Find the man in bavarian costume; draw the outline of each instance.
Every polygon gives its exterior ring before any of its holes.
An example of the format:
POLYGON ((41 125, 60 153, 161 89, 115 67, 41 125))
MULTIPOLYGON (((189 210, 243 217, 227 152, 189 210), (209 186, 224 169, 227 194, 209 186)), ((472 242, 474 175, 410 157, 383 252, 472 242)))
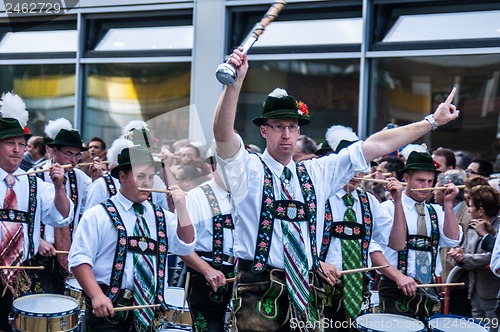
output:
POLYGON ((193 323, 193 329, 198 332, 207 331, 215 332, 224 331, 227 308, 232 295, 232 283, 226 283, 226 278, 234 278, 233 255, 233 234, 234 226, 231 211, 230 196, 216 168, 214 153, 214 148, 210 148, 208 159, 212 166, 213 178, 188 192, 187 199, 188 210, 194 226, 197 232, 197 240, 195 253, 181 258, 188 267, 187 271, 190 272, 188 295, 188 301, 193 323))
MULTIPOLYGON (((385 188, 393 195, 398 207, 393 224, 393 218, 385 209, 381 208, 380 203, 375 196, 362 190, 359 178, 363 178, 366 173, 360 172, 328 200, 325 207, 325 216, 318 223, 322 234, 319 249, 319 260, 326 263, 324 267, 325 272, 332 265, 342 271, 367 267, 371 265, 369 258, 369 246, 372 239, 387 244, 396 249, 403 249, 405 244, 406 228, 406 223, 401 202, 402 184, 394 178, 389 178, 385 188), (388 225, 389 230, 386 234, 381 232, 388 225)), ((352 330, 352 322, 356 317, 370 308, 370 293, 367 285, 371 278, 366 273, 359 273, 345 274, 342 279, 342 283, 337 283, 334 288, 325 282, 325 294, 324 309, 328 324, 325 324, 325 331, 352 330)), ((357 136, 350 128, 337 125, 330 127, 327 131, 326 136, 333 153, 337 154, 343 149, 359 140, 357 136)))
MULTIPOLYGON (((29 259, 35 256, 39 246, 41 222, 48 223, 54 226, 64 226, 69 224, 73 216, 73 205, 66 195, 63 184, 64 171, 59 164, 53 164, 47 176, 51 178, 52 183, 45 182, 35 176, 17 175, 25 172, 19 168, 25 149, 26 139, 30 136, 24 128, 28 119, 28 113, 21 98, 11 93, 4 93, 0 102, 0 175, 1 182, 0 187, 0 249, 1 265, 7 266, 30 265, 29 259)), ((13 299, 29 291, 31 281, 23 270, 15 269, 1 269, 0 273, 2 281, 0 285, 0 331, 8 331, 12 329, 8 321, 8 316, 11 310, 13 299)))
POLYGON ((184 255, 190 254, 194 249, 195 232, 185 206, 185 193, 176 186, 168 187, 176 208, 176 215, 147 201, 149 191, 139 191, 138 188, 152 188, 155 173, 161 168, 161 164, 155 161, 148 150, 139 146, 133 146, 122 150, 117 157, 116 165, 111 171, 111 175, 119 180, 120 184, 119 192, 107 200, 85 211, 74 239, 70 253, 69 264, 71 270, 82 287, 86 302, 86 325, 89 331, 153 331, 158 312, 151 308, 115 313, 113 307, 136 305, 164 304, 164 289, 168 275, 166 267, 167 251, 184 255))
MULTIPOLYGON (((319 330, 322 313, 322 289, 318 289, 317 274, 320 267, 317 250, 316 227, 317 215, 322 216, 326 200, 344 186, 355 173, 367 169, 370 160, 393 151, 430 131, 434 126, 446 123, 456 118, 459 114, 451 103, 454 93, 426 120, 374 134, 364 142, 358 141, 338 153, 296 164, 291 159, 300 131, 300 127, 309 123, 309 111, 304 103, 298 102, 281 89, 276 89, 265 101, 261 116, 253 120, 266 140, 266 149, 261 158, 246 151, 241 137, 235 133, 234 126, 238 99, 248 67, 248 59, 240 47, 234 51, 227 62, 237 69, 238 78, 235 83, 224 88, 217 107, 214 124, 214 134, 217 145, 217 161, 222 170, 224 181, 232 196, 234 203, 235 230, 234 247, 235 257, 238 261, 236 279, 233 292, 233 324, 236 331, 283 331, 300 329, 319 330)), ((336 275, 325 275, 331 285, 336 279, 336 275)))
MULTIPOLYGON (((45 128, 45 134, 52 140, 47 144, 53 151, 53 157, 41 169, 49 169, 55 163, 68 166, 65 170, 65 176, 64 183, 67 197, 73 202, 74 216, 73 221, 69 226, 55 229, 51 226, 44 226, 42 238, 36 259, 39 264, 46 267, 44 271, 36 271, 33 275, 33 292, 64 294, 65 290, 65 281, 69 275, 67 264, 67 254, 70 248, 72 238, 78 225, 80 217, 84 210, 88 189, 93 180, 76 166, 82 157, 82 152, 88 149, 82 145, 82 139, 79 132, 73 128, 70 122, 64 118, 49 121, 45 128), (55 253, 56 251, 62 251, 67 253, 55 253)), ((51 179, 45 173, 37 173, 44 181, 51 183, 51 179)))
MULTIPOLYGON (((427 204, 425 200, 431 190, 413 190, 411 189, 429 188, 433 186, 435 175, 438 171, 430 154, 426 152, 414 152, 409 153, 404 171, 404 181, 408 183, 402 198, 408 233, 404 250, 396 251, 380 243, 373 243, 370 249, 372 262, 375 265, 391 264, 391 267, 378 271, 384 275, 380 278, 379 291, 381 311, 412 316, 416 317, 422 320, 439 310, 439 301, 433 288, 416 288, 418 283, 427 284, 436 282, 435 276, 440 274, 436 269, 439 264, 439 247, 454 247, 458 245, 462 236, 462 231, 457 222, 453 207, 453 201, 459 191, 453 183, 443 184, 446 186, 443 207, 437 204, 427 204)), ((387 201, 381 204, 392 215, 394 211, 394 201, 387 201)), ((383 227, 382 232, 389 232, 388 227, 383 227)))

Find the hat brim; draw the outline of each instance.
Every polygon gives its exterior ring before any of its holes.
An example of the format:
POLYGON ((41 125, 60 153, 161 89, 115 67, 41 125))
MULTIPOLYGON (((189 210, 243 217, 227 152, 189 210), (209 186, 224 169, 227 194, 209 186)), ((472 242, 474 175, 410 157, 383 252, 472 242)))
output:
POLYGON ((0 139, 4 139, 23 136, 26 140, 27 140, 33 135, 25 133, 24 130, 20 130, 16 128, 15 128, 13 129, 4 130, 0 131, 0 139))
POLYGON ((52 148, 56 147, 57 148, 65 147, 65 146, 78 148, 82 151, 86 151, 89 149, 80 144, 81 145, 67 143, 67 144, 56 143, 52 142, 53 143, 46 143, 46 145, 52 148))
MULTIPOLYGON (((129 161, 128 163, 121 164, 114 167, 111 171, 111 176, 118 179, 119 175, 119 172, 131 166, 132 165, 129 161)), ((137 161, 132 164, 137 165, 150 165, 154 166, 155 172, 155 173, 162 169, 162 163, 158 161, 151 162, 149 161, 137 161)))
POLYGON ((405 172, 409 170, 413 170, 430 171, 437 173, 441 173, 439 170, 434 167, 432 167, 428 164, 426 163, 418 164, 420 163, 416 163, 409 165, 399 171, 401 172, 405 172))
POLYGON ((309 124, 310 120, 299 115, 299 114, 288 109, 284 109, 282 110, 277 110, 270 112, 268 112, 259 117, 253 119, 252 121, 255 125, 260 126, 264 124, 266 120, 271 119, 297 119, 300 126, 309 124))

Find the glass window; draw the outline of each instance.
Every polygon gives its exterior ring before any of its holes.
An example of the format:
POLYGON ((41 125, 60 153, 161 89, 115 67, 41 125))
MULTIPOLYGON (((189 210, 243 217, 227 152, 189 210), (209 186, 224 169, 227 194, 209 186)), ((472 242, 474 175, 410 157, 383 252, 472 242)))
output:
POLYGON ((443 56, 387 58, 373 59, 372 85, 373 97, 369 105, 370 109, 369 130, 372 133, 381 129, 390 122, 400 125, 419 120, 436 109, 446 98, 454 85, 459 89, 454 103, 461 112, 459 119, 421 138, 417 143, 425 142, 430 150, 440 147, 468 151, 476 157, 494 161, 498 152, 497 137, 499 137, 499 104, 500 55, 443 56))
POLYGON ((44 135, 44 129, 47 122, 62 117, 66 118, 73 124, 75 103, 75 66, 71 64, 67 65, 0 65, 0 81, 3 91, 8 91, 12 90, 22 98, 26 105, 29 115, 28 127, 32 135, 44 135))
POLYGON ((423 41, 450 40, 476 39, 489 38, 500 38, 500 10, 494 10, 492 11, 462 12, 452 13, 405 15, 400 16, 392 27, 383 39, 383 42, 400 42, 423 41))
POLYGON ((84 139, 88 139, 94 136, 102 137, 109 145, 121 134, 123 126, 132 120, 143 120, 147 122, 153 134, 160 141, 188 138, 190 91, 191 63, 121 63, 119 64, 87 64, 87 85, 85 108, 83 114, 83 127, 84 139))
POLYGON ((362 18, 346 18, 344 19, 332 19, 314 20, 274 22, 267 27, 265 33, 260 36, 258 41, 253 47, 293 46, 298 45, 304 46, 315 45, 358 44, 362 42, 362 18))
POLYGON ((262 109, 262 105, 268 94, 278 87, 283 88, 298 101, 302 101, 308 105, 312 123, 301 128, 301 133, 309 136, 319 143, 324 140, 326 131, 331 125, 340 124, 352 127, 356 130, 358 118, 359 59, 348 59, 346 60, 313 60, 275 61, 252 61, 251 70, 248 71, 239 101, 237 117, 235 127, 247 143, 258 144, 263 150, 265 142, 262 138, 257 127, 250 121, 254 118, 260 116, 262 109))
POLYGON ((124 51, 147 50, 165 50, 188 49, 192 49, 194 34, 193 26, 174 26, 170 27, 152 27, 130 28, 117 28, 109 29, 96 47, 95 51, 124 51))
POLYGON ((55 31, 36 31, 14 32, 7 32, 0 42, 0 53, 35 53, 58 52, 77 52, 77 30, 57 30, 55 31))

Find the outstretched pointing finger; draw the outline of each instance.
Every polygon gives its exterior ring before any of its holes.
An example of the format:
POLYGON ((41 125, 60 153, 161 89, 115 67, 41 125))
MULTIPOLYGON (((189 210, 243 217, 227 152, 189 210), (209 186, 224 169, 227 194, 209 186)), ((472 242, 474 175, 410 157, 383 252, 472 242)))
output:
POLYGON ((445 102, 446 105, 450 105, 453 101, 456 93, 456 87, 454 87, 447 98, 445 102))

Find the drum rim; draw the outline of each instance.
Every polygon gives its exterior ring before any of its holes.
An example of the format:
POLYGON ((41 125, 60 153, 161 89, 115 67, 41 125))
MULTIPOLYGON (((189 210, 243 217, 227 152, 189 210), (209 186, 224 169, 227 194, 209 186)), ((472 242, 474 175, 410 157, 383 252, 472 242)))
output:
POLYGON ((75 280, 79 286, 78 280, 75 278, 71 278, 65 281, 65 286, 70 289, 73 290, 77 291, 82 292, 82 289, 80 285, 80 288, 79 288, 74 285, 72 285, 68 282, 71 280, 75 280))
POLYGON ((434 319, 443 318, 454 318, 465 319, 470 323, 474 323, 481 326, 482 327, 487 328, 485 324, 482 322, 471 317, 464 316, 453 314, 436 314, 425 319, 427 320, 425 321, 429 322, 434 319))
POLYGON ((421 321, 415 318, 407 316, 400 315, 392 313, 375 313, 369 312, 358 316, 355 319, 356 324, 358 325, 358 330, 360 327, 364 329, 361 331, 377 331, 368 327, 362 326, 364 325, 359 325, 358 320, 358 318, 365 316, 394 316, 405 319, 410 320, 422 325, 422 329, 411 332, 425 332, 426 328, 425 324, 421 321))
POLYGON ((28 294, 20 297, 14 300, 12 304, 12 311, 18 314, 30 317, 41 317, 48 318, 64 316, 71 315, 80 312, 79 306, 79 302, 72 297, 67 296, 58 294, 47 294, 28 294), (75 303, 75 308, 69 310, 51 313, 39 313, 27 311, 20 309, 15 307, 16 302, 23 300, 25 300, 29 297, 50 297, 63 298, 75 303))

